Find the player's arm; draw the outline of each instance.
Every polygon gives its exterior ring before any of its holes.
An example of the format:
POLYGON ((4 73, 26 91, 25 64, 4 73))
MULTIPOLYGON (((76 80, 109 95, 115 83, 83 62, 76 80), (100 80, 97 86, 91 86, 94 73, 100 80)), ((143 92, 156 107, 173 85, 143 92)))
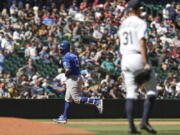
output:
POLYGON ((140 41, 140 50, 143 57, 144 63, 144 68, 145 70, 149 70, 151 68, 148 62, 148 56, 146 43, 146 39, 142 38, 140 41))
POLYGON ((140 50, 144 60, 144 64, 148 64, 148 57, 146 43, 146 39, 144 38, 143 37, 140 41, 140 50))
POLYGON ((150 66, 148 62, 148 55, 146 41, 147 37, 147 33, 146 28, 147 30, 147 26, 145 23, 143 28, 142 26, 142 30, 139 32, 140 44, 140 51, 143 57, 145 67, 144 65, 144 69, 146 70, 150 69, 150 66))
POLYGON ((64 58, 63 63, 63 64, 65 71, 65 76, 68 77, 69 77, 72 71, 70 61, 70 59, 66 58, 64 58))

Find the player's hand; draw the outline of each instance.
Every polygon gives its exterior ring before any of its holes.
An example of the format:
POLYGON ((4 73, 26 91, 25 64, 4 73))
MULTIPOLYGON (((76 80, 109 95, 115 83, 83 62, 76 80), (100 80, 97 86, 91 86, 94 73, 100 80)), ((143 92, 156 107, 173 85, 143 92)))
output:
POLYGON ((151 70, 151 68, 150 64, 145 64, 144 69, 145 70, 151 70))

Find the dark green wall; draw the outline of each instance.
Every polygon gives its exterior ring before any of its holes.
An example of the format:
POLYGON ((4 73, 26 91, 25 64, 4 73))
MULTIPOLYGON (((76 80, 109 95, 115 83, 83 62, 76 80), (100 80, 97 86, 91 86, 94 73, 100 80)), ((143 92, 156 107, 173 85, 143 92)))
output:
MULTIPOLYGON (((64 100, 62 99, 50 99, 46 100, 20 99, 1 99, 0 102, 0 116, 10 116, 14 117, 33 118, 54 118, 59 116, 63 111, 64 104, 64 100)), ((95 107, 91 105, 81 105, 73 104, 69 112, 69 117, 72 118, 125 118, 125 114, 124 105, 125 101, 123 100, 104 100, 104 113, 101 115, 98 114, 96 107, 95 107)), ((154 118, 180 118, 180 100, 157 100, 151 115, 154 118)), ((137 117, 141 117, 143 102, 144 101, 140 100, 137 103, 135 116, 137 117)))

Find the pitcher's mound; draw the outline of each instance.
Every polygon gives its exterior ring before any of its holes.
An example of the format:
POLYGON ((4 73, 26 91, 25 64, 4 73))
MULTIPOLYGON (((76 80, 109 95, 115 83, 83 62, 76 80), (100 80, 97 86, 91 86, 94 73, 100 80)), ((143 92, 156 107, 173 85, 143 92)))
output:
POLYGON ((69 134, 78 134, 76 135, 83 134, 95 134, 92 132, 76 129, 59 126, 55 124, 47 124, 42 122, 38 122, 31 120, 24 119, 18 118, 10 118, 0 117, 0 135, 52 135, 69 134))

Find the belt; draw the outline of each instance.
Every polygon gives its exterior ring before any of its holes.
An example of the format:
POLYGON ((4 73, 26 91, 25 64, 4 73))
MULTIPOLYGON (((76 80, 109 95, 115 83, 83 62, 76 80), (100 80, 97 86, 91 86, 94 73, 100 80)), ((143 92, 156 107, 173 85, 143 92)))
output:
POLYGON ((141 52, 140 51, 132 50, 123 50, 123 51, 122 55, 135 54, 141 54, 141 52))
POLYGON ((79 75, 70 75, 68 78, 69 79, 76 80, 81 76, 79 75))
POLYGON ((73 78, 81 76, 79 75, 69 75, 68 79, 69 78, 73 78))

